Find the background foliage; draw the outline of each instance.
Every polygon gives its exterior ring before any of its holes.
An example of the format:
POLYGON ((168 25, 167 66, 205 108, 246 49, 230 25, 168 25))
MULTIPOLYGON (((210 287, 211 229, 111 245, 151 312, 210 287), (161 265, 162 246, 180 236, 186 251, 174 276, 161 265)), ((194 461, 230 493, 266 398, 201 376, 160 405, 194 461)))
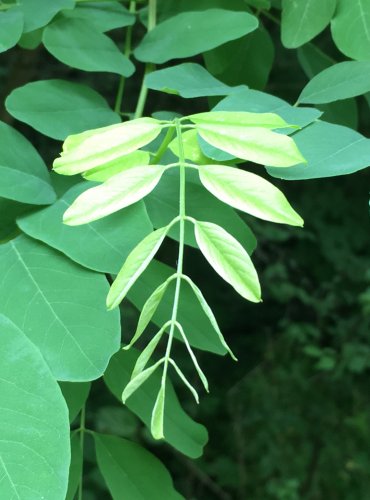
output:
MULTIPOLYGON (((370 438, 368 386, 370 362, 369 344, 370 282, 368 267, 368 201, 370 54, 370 3, 347 0, 203 0, 162 0, 146 2, 43 0, 0 1, 1 96, 0 125, 0 255, 1 395, 0 495, 4 497, 64 499, 68 481, 67 499, 138 498, 280 499, 366 499, 370 488, 368 443, 370 438), (304 128, 293 136, 308 163, 280 171, 269 167, 265 176, 282 190, 305 221, 304 230, 266 223, 232 211, 200 193, 198 184, 190 183, 192 210, 223 223, 251 252, 256 244, 249 226, 259 242, 253 258, 260 275, 264 302, 258 305, 246 303, 205 266, 192 240, 186 250, 187 270, 205 293, 239 362, 213 354, 222 354, 192 296, 183 296, 182 318, 188 325, 212 390, 197 407, 181 387, 170 388, 166 405, 166 443, 153 441, 147 427, 158 381, 154 377, 123 406, 119 399, 139 351, 119 351, 121 336, 119 312, 107 312, 104 304, 110 280, 134 246, 168 216, 178 195, 170 176, 143 202, 91 225, 72 228, 62 225, 62 213, 85 187, 74 179, 47 172, 67 135, 115 123, 145 114, 168 118, 215 108, 220 110, 274 112, 304 128), (69 474, 69 421, 71 425, 72 462, 69 474)), ((122 308, 122 341, 127 343, 134 330, 139 312, 152 288, 175 267, 175 242, 169 241, 133 290, 122 308)), ((186 371, 188 362, 179 343, 175 347, 186 371)), ((221 155, 203 143, 204 155, 221 155)), ((262 167, 247 166, 260 174, 262 167)))

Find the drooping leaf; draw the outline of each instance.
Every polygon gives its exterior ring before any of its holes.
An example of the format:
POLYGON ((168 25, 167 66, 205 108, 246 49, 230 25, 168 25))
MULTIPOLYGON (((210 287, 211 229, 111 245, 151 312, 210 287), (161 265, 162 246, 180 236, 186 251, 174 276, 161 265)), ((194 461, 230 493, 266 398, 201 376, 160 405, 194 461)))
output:
POLYGON ((47 204, 54 202, 56 197, 50 182, 50 177, 45 164, 36 150, 28 140, 16 130, 4 123, 0 121, 0 134, 1 138, 0 159, 0 174, 1 178, 0 189, 0 196, 5 198, 25 203, 38 205, 47 204))
POLYGON ((114 213, 139 201, 154 189, 166 168, 158 165, 141 166, 134 167, 117 174, 110 178, 101 185, 91 188, 79 195, 69 208, 65 212, 63 218, 63 223, 73 226, 89 223, 97 220, 114 213))
POLYGON ((244 298, 253 302, 260 302, 261 298, 261 292, 257 273, 248 254, 238 241, 234 238, 222 228, 213 223, 196 221, 195 226, 195 234, 198 245, 202 253, 209 263, 221 277, 233 287, 244 298))
POLYGON ((116 161, 121 157, 139 149, 153 140, 160 134, 162 127, 158 120, 151 118, 140 118, 140 119, 92 130, 69 136, 64 143, 61 157, 56 159, 53 166, 54 170, 63 175, 73 175, 84 172, 97 167, 111 167, 112 163, 116 161))
MULTIPOLYGON (((190 344, 194 347, 214 353, 224 355, 227 351, 215 335, 208 318, 200 306, 197 299, 188 287, 183 287, 181 291, 181 298, 177 318, 185 330, 190 344)), ((156 260, 153 260, 146 271, 139 277, 135 284, 128 293, 128 299, 134 304, 137 309, 142 310, 143 306, 151 292, 168 278, 176 272, 174 269, 156 260)), ((175 283, 171 282, 168 288, 168 293, 165 294, 154 315, 152 320, 159 328, 168 321, 171 316, 175 283)), ((175 337, 180 338, 176 331, 175 337)))
POLYGON ((81 193, 85 191, 90 183, 80 183, 70 189, 56 202, 51 207, 20 217, 17 221, 18 225, 25 233, 33 238, 37 239, 62 252, 76 262, 91 269, 102 272, 116 274, 131 251, 144 237, 153 230, 143 202, 138 202, 125 209, 100 220, 79 226, 73 227, 63 224, 62 220, 64 212, 81 193))
POLYGON ((331 29, 333 40, 340 51, 348 57, 359 60, 370 60, 370 4, 365 0, 359 0, 354 2, 346 0, 337 0, 337 6, 335 14, 331 24, 331 29))
POLYGON ((205 68, 198 64, 194 63, 185 63, 149 73, 145 78, 145 84, 150 89, 161 91, 166 93, 179 95, 185 98, 192 98, 206 96, 211 96, 228 95, 240 89, 240 87, 230 87, 212 76, 205 68))
POLYGON ((16 45, 20 38, 23 30, 23 15, 20 9, 15 7, 3 12, 0 12, 0 53, 5 51, 11 48, 16 45))
POLYGON ((357 132, 349 128, 320 121, 295 134, 295 140, 306 159, 307 163, 295 166, 290 169, 286 169, 268 168, 269 174, 275 177, 291 180, 298 180, 319 178, 336 176, 349 174, 365 168, 370 165, 370 139, 366 138, 357 132))
POLYGON ((111 38, 102 33, 89 23, 82 19, 62 18, 48 25, 45 29, 43 35, 43 42, 47 50, 58 60, 72 67, 87 71, 113 72, 127 77, 132 75, 134 71, 134 66, 128 58, 120 51, 111 38))
POLYGON ((127 258, 122 268, 119 272, 110 289, 107 298, 107 307, 111 309, 115 308, 124 298, 137 279, 147 267, 164 240, 169 229, 169 225, 165 227, 155 230, 143 239, 132 251, 127 258))
POLYGON ((127 399, 140 388, 142 384, 146 381, 163 362, 163 359, 161 359, 148 368, 138 373, 135 377, 131 379, 124 389, 122 393, 122 401, 125 405, 127 399))
POLYGON ((63 11, 63 16, 70 18, 78 18, 87 21, 97 29, 102 32, 105 32, 117 28, 134 25, 135 21, 135 15, 131 13, 122 5, 115 1, 102 1, 100 2, 83 2, 77 3, 76 7, 72 10, 67 10, 63 11))
POLYGON ((111 494, 114 499, 122 498, 123 491, 128 500, 142 500, 146 499, 157 500, 181 500, 183 497, 177 493, 173 486, 171 478, 167 470, 155 456, 136 443, 114 436, 99 434, 94 432, 94 437, 97 460, 99 468, 111 494))
POLYGON ((170 358, 169 363, 174 367, 175 371, 181 380, 184 384, 189 390, 192 394, 197 404, 199 404, 199 396, 196 390, 193 386, 189 381, 183 372, 174 360, 170 358))
POLYGON ((268 31, 261 24, 256 30, 251 33, 236 40, 231 41, 203 54, 207 69, 217 78, 229 85, 247 85, 255 89, 263 89, 267 83, 270 72, 272 68, 274 57, 274 44, 268 31))
MULTIPOLYGON (((234 237, 240 241, 250 254, 252 254, 257 244, 256 239, 249 227, 231 207, 226 206, 203 189, 199 182, 198 176, 196 172, 187 172, 186 193, 186 206, 187 214, 199 220, 207 220, 218 224, 227 226, 229 231, 234 237)), ((169 171, 162 177, 161 181, 153 191, 146 197, 145 201, 149 216, 155 228, 156 227, 161 227, 167 224, 178 215, 179 183, 178 173, 175 169, 169 171)), ((186 222, 187 228, 185 235, 185 241, 187 245, 197 247, 193 232, 191 226, 186 222)), ((178 241, 179 235, 178 228, 174 227, 170 231, 168 235, 178 241)))
POLYGON ((78 133, 88 129, 106 126, 120 121, 119 116, 111 110, 103 97, 87 86, 62 80, 41 80, 29 83, 12 91, 5 101, 7 111, 18 120, 26 123, 38 131, 52 138, 64 140, 68 135, 78 133))
POLYGON ((76 0, 55 0, 46 2, 43 0, 18 0, 17 4, 23 13, 24 17, 24 32, 28 33, 44 26, 48 24, 55 15, 63 9, 73 9, 76 0))
POLYGON ((162 337, 166 328, 162 327, 152 338, 140 354, 136 362, 131 376, 131 380, 135 379, 137 375, 138 375, 143 371, 150 359, 162 337))
POLYGON ((147 151, 137 150, 139 151, 134 151, 123 157, 113 161, 107 165, 104 165, 100 167, 96 167, 82 174, 84 178, 92 181, 96 181, 103 182, 105 181, 114 175, 128 168, 136 166, 141 166, 149 164, 150 159, 150 155, 147 151))
POLYGON ((100 377, 106 367, 109 359, 119 348, 120 335, 119 312, 107 313, 104 302, 108 289, 108 284, 104 276, 82 268, 54 250, 24 236, 20 237, 0 246, 0 273, 2 280, 0 287, 0 312, 8 316, 17 326, 21 327, 30 340, 40 349, 56 379, 66 381, 87 381, 100 377))
POLYGON ((1 356, 0 373, 1 406, 0 411, 0 456, 1 496, 6 499, 52 498, 56 500, 64 500, 67 491, 69 462, 70 458, 68 410, 60 390, 40 352, 21 330, 9 319, 1 314, 0 319, 1 338, 0 349, 1 356))
POLYGON ((165 435, 164 434, 164 423, 165 401, 165 386, 161 384, 152 412, 151 423, 150 429, 153 437, 158 440, 160 439, 164 439, 165 435))
POLYGON ((91 384, 90 382, 83 382, 79 383, 75 382, 60 382, 59 384, 64 398, 67 404, 69 412, 69 420, 71 424, 80 412, 86 401, 89 395, 91 384))
POLYGON ((272 164, 278 167, 286 167, 301 163, 304 159, 298 149, 293 140, 287 136, 270 130, 261 126, 222 125, 222 123, 197 123, 197 129, 200 137, 213 146, 234 156, 239 158, 261 164, 272 164))
POLYGON ((336 0, 283 0, 282 5, 282 13, 281 36, 283 45, 288 48, 296 48, 308 42, 326 28, 330 21, 334 13, 336 6, 336 0))
POLYGON ((79 436, 77 433, 71 435, 71 460, 69 472, 68 490, 66 496, 65 500, 74 500, 79 484, 81 477, 82 466, 83 462, 82 451, 79 436))
POLYGON ((257 175, 237 168, 218 165, 205 165, 200 167, 199 172, 200 179, 204 186, 215 196, 225 203, 235 208, 265 220, 273 222, 289 224, 295 226, 303 226, 303 219, 295 212, 281 191, 269 182, 257 175))
MULTIPOLYGON (((196 458, 201 456, 203 448, 207 441, 207 432, 205 428, 190 418, 184 411, 181 406, 171 383, 167 378, 166 387, 166 404, 164 420, 164 426, 165 440, 174 447, 189 457, 196 458)), ((128 351, 120 351, 112 357, 104 376, 104 382, 120 402, 121 400, 122 391, 129 381, 136 361, 140 353, 134 347, 128 351)), ((126 402, 127 407, 132 411, 150 428, 152 410, 155 402, 160 384, 161 374, 159 371, 154 373, 145 383, 142 387, 135 392, 126 402)))
POLYGON ((143 333, 150 322, 162 299, 166 291, 172 277, 167 279, 167 280, 154 290, 145 303, 141 311, 136 330, 134 335, 130 342, 128 347, 134 344, 143 333))
POLYGON ((326 103, 357 96, 370 91, 369 74, 370 76, 370 61, 346 61, 334 65, 326 69, 311 79, 309 83, 303 89, 298 99, 300 103, 310 103, 315 104, 326 103))
POLYGON ((156 63, 160 64, 173 59, 190 57, 211 49, 231 40, 236 39, 253 31, 258 27, 258 20, 253 16, 245 12, 236 12, 220 9, 211 9, 199 12, 182 12, 158 24, 156 28, 147 33, 134 52, 136 58, 141 61, 156 63))

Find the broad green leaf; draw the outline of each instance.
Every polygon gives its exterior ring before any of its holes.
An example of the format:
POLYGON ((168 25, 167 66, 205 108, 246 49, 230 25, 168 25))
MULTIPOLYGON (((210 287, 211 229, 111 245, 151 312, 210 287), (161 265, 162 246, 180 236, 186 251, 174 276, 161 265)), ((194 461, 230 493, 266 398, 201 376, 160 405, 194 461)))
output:
POLYGON ((104 371, 111 356, 119 347, 120 335, 119 312, 107 313, 104 300, 108 291, 108 284, 104 276, 85 269, 75 264, 66 257, 50 248, 24 236, 20 237, 0 246, 0 273, 2 280, 0 287, 0 312, 6 315, 18 326, 41 351, 56 379, 66 381, 88 381, 99 377, 104 371))
POLYGON ((326 103, 357 96, 370 91, 370 61, 346 61, 334 65, 326 69, 311 79, 309 83, 305 86, 298 99, 299 103, 311 103, 315 104, 326 103))
POLYGON ((73 9, 76 0, 54 0, 45 2, 45 0, 18 0, 17 4, 23 13, 24 17, 24 32, 28 33, 44 26, 48 24, 57 13, 64 9, 73 9))
POLYGON ((1 178, 0 189, 0 196, 8 199, 26 203, 38 205, 49 204, 55 201, 56 196, 50 182, 50 178, 47 168, 38 152, 26 138, 17 131, 5 123, 0 122, 0 134, 1 138, 0 159, 0 174, 1 178))
POLYGON ((253 16, 245 12, 236 12, 220 9, 211 9, 198 12, 183 12, 162 22, 145 35, 143 39, 134 52, 136 58, 140 61, 156 63, 160 64, 173 59, 190 57, 211 49, 231 40, 236 39, 253 31, 258 27, 258 20, 253 16))
MULTIPOLYGON (((190 344, 194 347, 221 355, 226 354, 226 350, 215 335, 213 330, 206 315, 200 306, 197 299, 188 287, 183 287, 181 291, 181 297, 177 319, 181 324, 185 330, 190 344)), ((135 284, 128 293, 128 299, 134 304, 137 309, 141 311, 148 297, 155 288, 176 272, 174 269, 156 260, 153 260, 146 271, 139 277, 135 284)), ((167 292, 158 307, 153 317, 153 321, 159 328, 168 321, 171 316, 173 304, 173 295, 175 288, 175 282, 170 282, 167 292)), ((175 332, 175 337, 180 338, 177 332, 175 332)))
POLYGON ((154 290, 145 303, 141 311, 136 330, 134 335, 128 346, 129 347, 135 343, 145 330, 150 322, 162 299, 172 278, 171 276, 167 280, 154 290))
POLYGON ((195 226, 195 234, 198 245, 202 253, 209 263, 219 275, 235 289, 244 298, 253 302, 261 302, 261 291, 257 273, 248 254, 238 241, 234 238, 222 228, 213 223, 196 221, 195 226))
POLYGON ((128 58, 124 55, 110 38, 99 31, 89 23, 81 19, 74 19, 67 18, 57 20, 45 28, 43 36, 43 43, 47 50, 58 60, 72 67, 86 71, 112 72, 127 77, 132 75, 134 71, 134 66, 128 58))
POLYGON ((239 158, 264 165, 269 164, 279 167, 288 167, 305 161, 293 140, 287 136, 270 130, 261 126, 240 126, 205 123, 197 124, 197 129, 200 137, 213 146, 239 158))
MULTIPOLYGON (((171 383, 167 378, 166 387, 166 404, 164 420, 164 429, 166 441, 178 450, 190 457, 195 458, 201 456, 203 448, 207 441, 207 432, 205 428, 190 418, 184 411, 181 406, 171 383)), ((121 401, 122 391, 129 381, 136 361, 140 353, 134 347, 128 351, 121 350, 111 358, 107 369, 104 375, 104 381, 118 400, 121 401)), ((161 372, 155 372, 145 383, 142 387, 135 392, 127 401, 126 406, 139 417, 149 429, 152 411, 157 395, 160 384, 161 376, 161 372)))
POLYGON ((243 211, 259 218, 273 222, 288 224, 295 226, 303 226, 303 220, 293 209, 281 191, 269 182, 255 174, 231 167, 219 165, 205 165, 200 167, 199 172, 200 180, 208 191, 225 203, 239 210, 243 211))
POLYGON ((122 5, 115 1, 103 1, 99 2, 79 2, 73 10, 67 10, 63 11, 63 16, 70 18, 79 18, 87 21, 97 29, 102 32, 105 32, 117 28, 134 25, 136 19, 135 15, 131 13, 122 5))
POLYGON ((145 78, 145 84, 150 89, 161 91, 166 93, 179 95, 185 98, 191 98, 207 96, 213 96, 228 95, 240 89, 240 87, 230 87, 214 77, 203 67, 195 63, 185 63, 149 73, 145 78))
POLYGON ((143 202, 138 202, 124 209, 101 220, 74 227, 63 224, 62 219, 65 211, 79 195, 89 187, 89 183, 80 183, 70 189, 56 202, 51 206, 21 217, 17 221, 18 225, 25 233, 33 238, 37 239, 62 252, 76 262, 91 269, 102 272, 116 274, 131 251, 144 237, 153 230, 143 202))
POLYGON ((288 48, 296 48, 308 42, 326 28, 330 21, 334 13, 336 6, 336 0, 283 0, 282 5, 282 13, 281 36, 283 45, 288 48))
POLYGON ((231 10, 245 12, 246 9, 245 0, 202 0, 202 3, 197 0, 161 0, 158 5, 158 20, 162 21, 180 13, 186 11, 203 11, 207 9, 219 8, 221 9, 226 7, 231 10))
POLYGON ((114 175, 128 168, 135 166, 141 166, 149 164, 150 158, 150 154, 146 151, 137 150, 125 156, 112 161, 111 163, 104 165, 100 167, 96 167, 82 174, 84 178, 92 181, 96 181, 103 182, 105 181, 114 175))
POLYGON ((164 333, 166 327, 162 327, 152 338, 140 354, 136 362, 131 376, 131 380, 137 378, 135 377, 142 372, 149 361, 156 348, 164 333))
MULTIPOLYGON (((187 214, 198 220, 207 220, 228 227, 229 232, 252 254, 257 244, 256 239, 249 227, 232 208, 227 206, 204 190, 200 183, 198 175, 195 171, 187 172, 186 193, 186 206, 187 214)), ((174 169, 167 172, 163 177, 159 185, 146 197, 145 201, 149 216, 155 228, 156 227, 161 227, 167 224, 178 215, 179 183, 178 171, 174 169)), ((193 230, 190 224, 186 223, 185 243, 197 248, 193 230)), ((174 227, 170 231, 168 235, 178 241, 179 235, 178 228, 174 227)))
POLYGON ((159 121, 152 118, 141 118, 136 120, 91 130, 70 136, 65 140, 61 157, 56 159, 53 166, 54 170, 63 175, 72 175, 84 172, 97 167, 111 167, 113 161, 117 161, 121 157, 133 152, 152 141, 160 134, 162 127, 159 121))
POLYGON ((126 498, 129 500, 181 500, 183 497, 177 493, 173 486, 172 480, 167 470, 157 458, 140 445, 131 441, 114 436, 94 433, 95 446, 98 465, 113 499, 126 498))
POLYGON ((131 205, 140 200, 153 190, 159 181, 166 167, 155 165, 142 166, 134 167, 117 174, 110 178, 101 185, 91 188, 79 195, 69 208, 65 212, 63 218, 64 223, 72 226, 84 224, 95 221, 131 205))
POLYGON ((201 126, 205 125, 218 126, 224 128, 231 126, 232 127, 260 127, 273 130, 274 129, 292 127, 286 121, 276 114, 270 113, 256 113, 240 111, 218 111, 200 113, 191 115, 188 118, 194 123, 201 126))
POLYGON ((349 128, 320 121, 295 134, 295 141, 307 160, 307 163, 295 166, 290 169, 284 169, 268 168, 268 173, 272 176, 289 180, 298 180, 320 178, 344 175, 356 172, 370 166, 370 139, 366 138, 357 132, 349 128))
POLYGON ((22 500, 48 498, 64 500, 67 490, 70 455, 69 444, 69 427, 67 407, 57 384, 40 352, 21 330, 8 318, 0 314, 1 341, 0 346, 1 361, 0 368, 0 385, 1 397, 0 420, 0 456, 1 498, 6 499, 17 499, 22 500))
MULTIPOLYGON (((328 104, 322 104, 318 106, 323 112, 323 118, 324 120, 334 124, 347 126, 356 129, 358 128, 358 116, 357 103, 355 98, 352 98, 333 102, 328 104)), ((298 60, 303 70, 310 79, 325 69, 333 65, 333 60, 319 49, 315 44, 306 44, 297 51, 298 60)))
MULTIPOLYGON (((230 348, 227 344, 222 333, 220 329, 217 321, 211 308, 207 302, 203 294, 199 288, 189 277, 185 276, 184 279, 189 285, 194 293, 200 304, 204 312, 209 320, 219 339, 221 344, 223 345, 225 349, 236 362, 237 359, 230 348)), ((208 392, 208 383, 206 389, 208 392)))
POLYGON ((87 86, 62 80, 52 80, 41 80, 29 83, 12 91, 5 101, 7 111, 18 120, 26 123, 38 131, 50 137, 63 140, 70 134, 76 134, 85 130, 120 122, 119 116, 111 110, 103 97, 87 86))
POLYGON ((331 23, 331 30, 333 39, 339 50, 349 58, 360 60, 370 60, 370 3, 366 0, 349 1, 347 0, 337 0, 337 7, 334 18, 331 23))
POLYGON ((127 399, 145 382, 164 361, 164 359, 161 359, 151 366, 137 374, 134 378, 131 379, 124 389, 122 393, 122 401, 125 405, 127 399))
POLYGON ((71 437, 71 460, 69 472, 68 491, 65 500, 75 500, 75 496, 80 482, 83 463, 83 460, 79 434, 75 433, 71 437))
POLYGON ((147 267, 161 245, 169 230, 169 226, 167 226, 156 230, 148 235, 131 251, 124 264, 110 288, 107 298, 107 307, 110 309, 116 308, 124 298, 134 283, 147 267))
POLYGON ((212 74, 223 82, 229 85, 247 85, 257 89, 263 89, 267 83, 274 59, 274 44, 268 31, 261 24, 256 30, 251 33, 236 40, 231 41, 203 54, 206 67, 212 74))
MULTIPOLYGON (((250 89, 246 89, 226 97, 217 104, 212 111, 242 111, 258 113, 274 113, 278 115, 288 123, 293 124, 302 128, 306 126, 319 118, 322 113, 318 110, 313 108, 300 108, 289 104, 285 101, 275 96, 262 92, 250 89)), ((294 132, 293 127, 288 133, 294 132)))
POLYGON ((5 51, 11 48, 16 45, 20 38, 22 34, 23 28, 23 15, 21 11, 17 8, 12 8, 8 10, 0 13, 0 53, 5 51))
POLYGON ((151 420, 151 425, 150 427, 153 438, 158 440, 160 439, 164 439, 164 422, 165 400, 165 385, 161 385, 153 408, 151 420))
POLYGON ((91 384, 90 382, 79 383, 75 382, 60 382, 59 384, 64 398, 67 404, 69 412, 69 420, 71 424, 79 414, 87 399, 89 395, 91 384))
POLYGON ((189 390, 192 394, 197 404, 199 404, 199 396, 196 390, 193 386, 189 381, 183 372, 174 360, 170 358, 169 361, 175 370, 177 374, 184 384, 189 390))

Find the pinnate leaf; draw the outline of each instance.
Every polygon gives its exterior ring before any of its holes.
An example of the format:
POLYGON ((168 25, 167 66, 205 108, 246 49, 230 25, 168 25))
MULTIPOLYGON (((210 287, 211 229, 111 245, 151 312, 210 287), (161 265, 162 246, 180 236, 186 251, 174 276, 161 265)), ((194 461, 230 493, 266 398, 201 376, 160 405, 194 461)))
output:
POLYGON ((291 126, 282 118, 278 115, 273 113, 258 113, 239 111, 215 111, 211 112, 206 112, 194 114, 188 117, 192 122, 201 125, 218 125, 222 127, 232 126, 249 127, 260 127, 268 129, 275 129, 289 127, 291 126))
POLYGON ((149 165, 134 167, 117 174, 110 178, 101 185, 91 188, 81 194, 66 211, 63 218, 64 223, 74 226, 91 222, 100 219, 132 204, 140 200, 153 190, 159 181, 166 167, 155 165, 149 165))
POLYGON ((158 393, 152 413, 151 422, 151 432, 153 437, 158 440, 164 438, 164 418, 165 396, 165 385, 161 385, 160 389, 158 393))
POLYGON ((64 143, 61 157, 54 161, 53 167, 56 172, 65 175, 73 175, 79 173, 85 172, 96 167, 101 167, 104 165, 110 166, 112 161, 116 160, 123 156, 133 152, 155 139, 161 131, 162 127, 159 121, 151 118, 141 118, 135 120, 94 130, 89 130, 80 134, 69 136, 64 143))
POLYGON ((142 371, 132 379, 130 381, 124 389, 122 395, 122 402, 125 403, 128 398, 145 382, 163 362, 163 358, 148 368, 142 371))
POLYGON ((222 201, 235 208, 265 220, 278 223, 283 223, 298 226, 303 226, 303 219, 295 212, 281 191, 269 182, 257 175, 237 168, 219 165, 204 165, 199 168, 199 175, 202 183, 211 193, 222 201))
POLYGON ((141 373, 147 364, 150 358, 162 337, 164 333, 166 326, 163 326, 151 340, 140 354, 135 364, 131 377, 133 380, 137 375, 141 373))
POLYGON ((100 167, 96 167, 82 174, 85 179, 93 181, 102 182, 107 180, 114 175, 134 166, 141 166, 149 164, 150 158, 150 154, 145 151, 138 150, 128 154, 100 167))
POLYGON ((118 274, 111 287, 107 299, 107 306, 110 310, 119 305, 137 279, 147 267, 162 243, 169 230, 169 226, 167 226, 154 231, 143 239, 132 251, 127 258, 122 268, 118 274))
POLYGON ((260 302, 261 298, 260 286, 257 273, 248 254, 238 241, 218 225, 212 223, 195 221, 195 232, 196 240, 201 251, 204 256, 217 273, 237 291, 244 298, 253 302, 260 302))

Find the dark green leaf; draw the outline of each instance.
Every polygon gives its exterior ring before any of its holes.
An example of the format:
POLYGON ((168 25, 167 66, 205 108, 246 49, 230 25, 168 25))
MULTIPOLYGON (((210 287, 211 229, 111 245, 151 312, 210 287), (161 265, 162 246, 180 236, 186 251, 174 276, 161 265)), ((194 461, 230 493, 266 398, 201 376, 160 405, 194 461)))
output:
POLYGON ((20 9, 16 8, 13 8, 6 11, 0 13, 0 53, 5 51, 13 47, 19 40, 21 36, 23 28, 23 15, 20 9))
POLYGON ((82 268, 61 254, 46 246, 24 236, 20 237, 0 246, 0 273, 2 280, 0 287, 0 311, 8 316, 17 326, 21 326, 26 334, 40 349, 56 378, 65 381, 88 381, 99 377, 103 372, 111 356, 119 347, 120 336, 119 311, 108 313, 105 307, 105 298, 108 291, 108 284, 104 276, 82 268))
POLYGON ((110 38, 99 31, 95 27, 81 19, 73 19, 67 18, 58 20, 48 26, 44 31, 43 38, 43 42, 47 50, 56 58, 69 66, 87 71, 113 72, 127 77, 132 75, 135 69, 133 65, 129 60, 118 48, 110 38))
POLYGON ((123 498, 122 492, 127 499, 134 500, 178 500, 184 498, 176 492, 173 486, 171 478, 167 470, 158 459, 144 448, 137 444, 122 438, 102 434, 94 433, 95 445, 98 465, 108 487, 113 499, 123 498))
POLYGON ((255 17, 245 12, 236 12, 220 9, 211 9, 199 12, 183 12, 161 23, 146 35, 134 52, 136 58, 141 61, 147 61, 160 64, 173 59, 191 57, 204 51, 212 49, 229 41, 236 39, 253 31, 258 27, 258 22, 255 17))
POLYGON ((86 401, 90 392, 91 384, 90 382, 83 383, 73 382, 60 382, 59 384, 68 407, 69 411, 69 420, 71 424, 80 412, 86 401))
MULTIPOLYGON (((165 438, 168 443, 181 452, 190 457, 195 458, 201 456, 203 448, 206 443, 208 438, 206 429, 201 425, 197 423, 188 416, 181 407, 170 380, 166 381, 166 402, 164 422, 165 438)), ((121 402, 121 396, 124 388, 130 380, 131 374, 137 359, 140 353, 134 347, 127 351, 120 351, 113 356, 104 375, 104 381, 115 396, 121 402)), ((156 372, 145 383, 142 388, 136 391, 127 401, 128 408, 136 414, 146 425, 150 429, 151 416, 153 407, 155 402, 160 384, 161 375, 160 372, 156 372)))
POLYGON ((0 373, 1 406, 0 411, 0 454, 1 498, 6 499, 47 499, 64 500, 67 490, 69 462, 70 458, 69 439, 68 411, 60 390, 45 361, 38 350, 20 329, 5 316, 0 315, 1 342, 0 347, 1 360, 0 373))
POLYGON ((62 223, 63 214, 79 194, 91 185, 87 182, 73 187, 66 192, 61 199, 46 209, 41 210, 25 216, 18 219, 18 225, 25 233, 61 251, 76 262, 94 270, 116 274, 131 251, 145 236, 151 232, 152 226, 142 201, 137 203, 101 220, 84 225, 73 227, 62 223))
POLYGON ((135 15, 130 13, 124 6, 115 1, 104 1, 100 2, 88 2, 78 3, 73 10, 67 10, 63 11, 63 17, 78 18, 83 19, 88 22, 100 31, 105 32, 117 28, 133 25, 135 22, 135 15))
POLYGON ((80 482, 83 462, 82 452, 81 448, 80 439, 80 434, 74 433, 71 437, 71 460, 69 472, 68 490, 65 500, 75 500, 75 496, 80 482))
POLYGON ((8 112, 17 119, 26 123, 42 133, 52 138, 64 140, 68 135, 82 132, 88 129, 97 128, 121 122, 119 116, 111 110, 103 97, 92 89, 86 86, 62 80, 42 80, 32 82, 16 89, 6 98, 6 107, 8 112))
POLYGON ((54 0, 45 2, 45 0, 19 0, 18 4, 24 15, 24 20, 25 24, 24 28, 24 32, 28 32, 33 31, 46 25, 50 22, 55 15, 63 9, 72 9, 75 4, 75 0, 54 0))

